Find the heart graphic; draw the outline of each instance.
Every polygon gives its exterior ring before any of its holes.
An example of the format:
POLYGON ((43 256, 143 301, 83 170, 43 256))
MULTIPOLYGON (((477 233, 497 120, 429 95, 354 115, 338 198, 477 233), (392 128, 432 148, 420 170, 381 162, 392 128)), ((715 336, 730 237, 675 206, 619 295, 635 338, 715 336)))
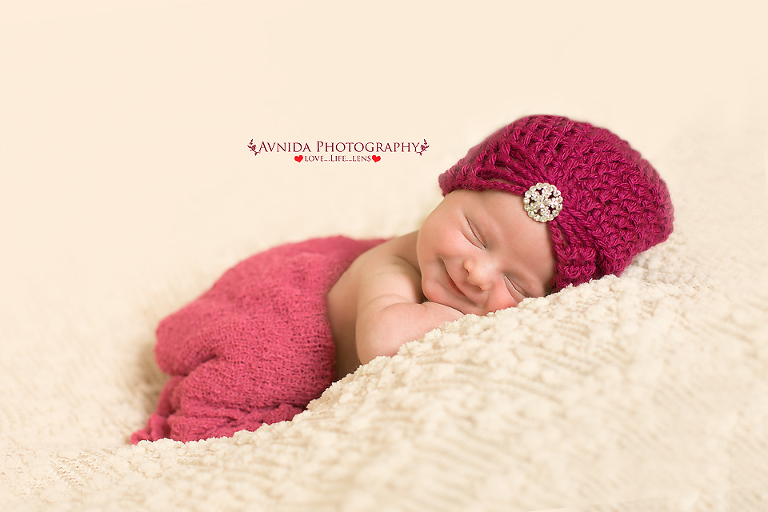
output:
POLYGON ((372 158, 374 162, 379 162, 381 159, 381 157, 377 155, 373 155, 372 158))
POLYGON ((303 159, 303 155, 297 155, 299 156, 295 156, 294 159, 297 162, 301 162, 303 159))

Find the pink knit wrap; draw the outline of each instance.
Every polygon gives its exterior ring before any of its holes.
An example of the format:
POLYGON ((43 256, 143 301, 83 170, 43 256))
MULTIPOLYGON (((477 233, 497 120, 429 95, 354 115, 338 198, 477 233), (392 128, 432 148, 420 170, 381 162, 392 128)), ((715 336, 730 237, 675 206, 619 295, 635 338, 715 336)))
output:
POLYGON ((150 417, 146 428, 133 434, 131 442, 169 438, 184 442, 214 437, 230 436, 240 430, 254 430, 263 424, 289 420, 326 389, 335 379, 335 347, 327 315, 326 297, 329 290, 356 257, 384 240, 355 240, 344 237, 331 237, 280 246, 252 256, 225 272, 212 288, 190 304, 161 321, 157 330, 156 359, 160 368, 171 376, 161 393, 156 410, 150 417))
POLYGON ((444 195, 456 189, 506 191, 521 196, 536 183, 550 183, 562 193, 563 203, 559 215, 547 223, 553 243, 556 262, 556 273, 551 284, 552 291, 556 291, 570 284, 576 285, 609 274, 619 275, 631 262, 635 255, 667 239, 673 229, 673 208, 667 187, 651 164, 625 141, 606 129, 558 116, 537 115, 520 119, 496 132, 470 150, 466 156, 438 178, 444 195))

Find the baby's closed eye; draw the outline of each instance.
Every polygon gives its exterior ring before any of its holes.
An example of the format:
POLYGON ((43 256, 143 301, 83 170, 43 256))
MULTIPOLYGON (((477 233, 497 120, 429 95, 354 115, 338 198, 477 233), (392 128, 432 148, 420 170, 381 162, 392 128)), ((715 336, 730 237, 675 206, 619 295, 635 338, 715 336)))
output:
POLYGON ((529 297, 529 295, 507 275, 505 273, 503 277, 508 290, 511 295, 519 300, 521 300, 529 297))
POLYGON ((467 237, 469 241, 481 248, 486 248, 486 243, 484 238, 479 230, 473 222, 467 217, 465 217, 469 230, 470 236, 467 237))

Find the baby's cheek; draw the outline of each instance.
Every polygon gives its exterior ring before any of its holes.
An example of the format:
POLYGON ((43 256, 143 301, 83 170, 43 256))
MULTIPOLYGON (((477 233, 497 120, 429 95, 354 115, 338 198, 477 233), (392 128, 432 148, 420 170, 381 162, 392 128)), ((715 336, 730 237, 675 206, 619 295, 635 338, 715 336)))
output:
POLYGON ((509 294, 505 289, 503 293, 497 293, 492 296, 487 303, 485 308, 487 313, 493 312, 517 306, 518 302, 512 297, 509 294))
POLYGON ((430 279, 429 274, 425 274, 422 279, 421 287, 422 289, 422 294, 425 298, 431 302, 442 302, 441 300, 442 298, 440 293, 441 289, 435 279, 430 279))

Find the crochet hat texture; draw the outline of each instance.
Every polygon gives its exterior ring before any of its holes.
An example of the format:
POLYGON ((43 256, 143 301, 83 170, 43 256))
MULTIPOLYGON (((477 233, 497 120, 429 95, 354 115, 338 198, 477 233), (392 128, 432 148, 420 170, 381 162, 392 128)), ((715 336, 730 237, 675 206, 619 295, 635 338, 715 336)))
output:
POLYGON ((466 156, 438 178, 444 196, 455 189, 507 191, 520 196, 528 195, 524 201, 529 215, 536 220, 547 222, 552 240, 556 262, 556 271, 551 286, 552 291, 560 290, 570 284, 576 285, 610 274, 619 275, 631 262, 634 256, 667 239, 673 228, 673 208, 666 185, 654 168, 626 142, 608 130, 563 117, 537 115, 520 119, 498 131, 470 150, 466 156))

